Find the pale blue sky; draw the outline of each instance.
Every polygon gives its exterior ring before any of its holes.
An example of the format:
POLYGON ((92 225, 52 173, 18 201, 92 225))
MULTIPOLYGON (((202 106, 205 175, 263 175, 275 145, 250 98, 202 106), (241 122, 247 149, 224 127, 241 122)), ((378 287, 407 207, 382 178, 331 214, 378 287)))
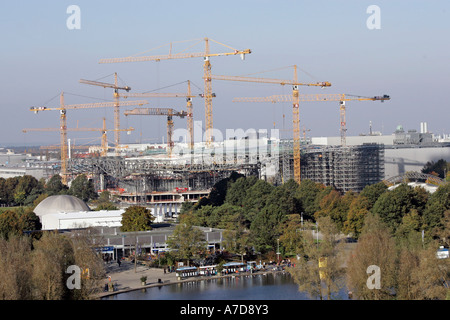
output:
MULTIPOLYGON (((102 101, 69 94, 69 93, 101 99, 111 100, 112 90, 78 84, 80 78, 96 80, 117 71, 120 78, 136 92, 154 90, 191 79, 194 93, 203 92, 203 60, 199 58, 154 62, 98 64, 100 58, 129 56, 171 42, 208 37, 238 49, 252 49, 243 62, 238 56, 211 58, 213 74, 243 75, 295 65, 306 72, 300 72, 299 77, 303 82, 330 81, 333 87, 324 89, 300 87, 303 93, 345 93, 366 96, 389 94, 392 100, 385 103, 373 102, 347 102, 347 119, 348 135, 368 133, 370 120, 374 129, 390 135, 400 123, 407 129, 420 129, 420 122, 427 121, 429 130, 437 134, 450 133, 447 92, 450 82, 450 1, 375 0, 268 1, 86 1, 69 1, 10 1, 3 4, 0 12, 1 44, 0 58, 1 84, 0 144, 32 145, 36 143, 59 144, 59 133, 22 133, 23 128, 59 127, 58 112, 42 112, 35 116, 28 107, 45 105, 57 107, 60 100, 52 98, 65 91, 67 104, 102 101), (73 3, 81 8, 81 30, 70 30, 66 27, 67 7, 73 3), (381 8, 381 30, 370 30, 366 27, 367 7, 374 4, 381 8)), ((285 128, 291 128, 292 111, 291 104, 247 104, 230 102, 235 97, 289 94, 292 88, 273 85, 215 81, 212 87, 217 96, 213 101, 214 127, 221 130, 242 128, 271 129, 274 125, 281 130, 285 113, 285 128)), ((304 103, 301 107, 301 125, 311 129, 311 136, 339 136, 339 115, 337 102, 323 103, 304 103)), ((165 136, 166 129, 164 117, 126 117, 122 116, 121 127, 133 126, 137 130, 131 135, 122 135, 122 142, 129 143, 165 136)), ((68 126, 101 127, 101 118, 105 116, 111 129, 113 120, 112 109, 68 111, 68 126)), ((186 108, 184 99, 148 99, 151 107, 170 107, 180 110, 186 108)), ((194 98, 194 117, 196 121, 204 121, 204 101, 194 98)), ((265 73, 260 77, 292 78, 291 68, 265 73)), ((184 92, 186 87, 185 83, 164 90, 168 92, 184 92)), ((95 134, 71 134, 70 138, 95 138, 95 134)), ((185 120, 175 119, 175 127, 186 127, 185 120)), ((203 45, 198 45, 189 52, 203 51, 203 45)), ((212 46, 212 51, 223 52, 222 48, 212 46)), ((168 53, 166 49, 148 54, 168 53)), ((178 45, 175 49, 187 47, 187 43, 178 45)), ((102 81, 114 81, 111 76, 102 81)))

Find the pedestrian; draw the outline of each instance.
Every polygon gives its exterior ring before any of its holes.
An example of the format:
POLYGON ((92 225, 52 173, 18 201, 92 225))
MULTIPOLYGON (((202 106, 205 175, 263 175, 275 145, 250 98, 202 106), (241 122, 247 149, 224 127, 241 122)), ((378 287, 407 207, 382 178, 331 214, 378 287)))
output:
POLYGON ((119 268, 121 264, 120 259, 120 257, 117 261, 118 265, 119 268))
POLYGON ((164 268, 164 274, 166 274, 166 268, 164 268))

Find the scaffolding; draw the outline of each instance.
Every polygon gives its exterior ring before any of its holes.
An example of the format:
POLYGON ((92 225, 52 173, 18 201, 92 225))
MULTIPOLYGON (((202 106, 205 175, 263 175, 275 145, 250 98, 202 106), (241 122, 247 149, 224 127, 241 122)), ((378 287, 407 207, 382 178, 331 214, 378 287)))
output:
POLYGON ((332 186, 336 189, 342 192, 352 191, 357 192, 362 191, 364 187, 384 180, 384 146, 380 144, 362 144, 364 145, 352 146, 326 147, 314 149, 305 149, 302 153, 302 178, 321 183, 327 186, 332 186))
POLYGON ((253 175, 259 176, 261 167, 260 163, 243 163, 237 164, 231 163, 200 163, 190 164, 174 163, 170 161, 140 158, 128 158, 116 156, 114 157, 105 157, 74 159, 69 160, 69 172, 74 175, 83 173, 89 175, 93 181, 95 186, 99 190, 104 190, 110 188, 125 188, 130 192, 141 192, 170 191, 176 188, 189 188, 189 190, 205 190, 209 189, 216 183, 221 180, 230 176, 232 172, 237 172, 246 176, 253 175))

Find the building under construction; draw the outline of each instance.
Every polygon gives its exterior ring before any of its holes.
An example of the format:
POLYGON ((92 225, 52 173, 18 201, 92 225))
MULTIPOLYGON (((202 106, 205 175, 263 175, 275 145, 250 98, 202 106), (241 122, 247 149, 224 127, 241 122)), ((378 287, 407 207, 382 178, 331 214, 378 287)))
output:
POLYGON ((307 179, 321 183, 327 186, 332 186, 338 190, 344 192, 350 191, 360 192, 365 186, 379 182, 384 179, 384 146, 377 144, 365 144, 357 146, 344 146, 326 147, 315 149, 306 149, 302 152, 301 165, 301 169, 302 179, 307 179))
MULTIPOLYGON (((351 191, 360 192, 365 186, 379 182, 384 179, 384 146, 381 144, 365 144, 354 146, 310 146, 302 148, 301 157, 301 179, 304 180, 308 179, 328 186, 332 186, 336 189, 343 192, 351 191)), ((279 179, 283 182, 293 178, 293 163, 292 142, 288 141, 283 141, 281 145, 279 168, 279 179)))
POLYGON ((195 202, 208 195, 215 183, 230 176, 233 171, 247 176, 259 174, 260 163, 250 163, 236 162, 228 163, 211 161, 212 157, 198 163, 189 161, 185 164, 184 160, 190 156, 173 159, 154 157, 141 157, 131 158, 119 156, 105 157, 75 158, 69 160, 68 171, 74 176, 83 173, 88 175, 92 179, 97 190, 108 190, 116 199, 124 204, 140 204, 153 207, 157 216, 171 216, 178 213, 183 202, 188 201, 195 202))

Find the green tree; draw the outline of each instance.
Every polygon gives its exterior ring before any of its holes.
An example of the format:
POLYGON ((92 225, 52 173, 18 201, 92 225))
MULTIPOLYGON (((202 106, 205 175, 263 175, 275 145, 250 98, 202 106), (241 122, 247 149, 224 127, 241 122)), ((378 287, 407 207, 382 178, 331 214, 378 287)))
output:
POLYGON ((291 179, 283 184, 273 189, 271 193, 267 197, 266 204, 269 206, 274 206, 278 207, 280 211, 286 214, 301 213, 301 205, 300 200, 296 197, 298 192, 298 184, 292 179, 291 179))
POLYGON ((226 250, 232 253, 237 254, 241 256, 241 261, 244 262, 244 255, 250 252, 251 244, 250 240, 249 231, 245 226, 243 218, 241 214, 234 214, 228 222, 225 230, 223 234, 223 245, 226 250))
POLYGON ((442 245, 444 245, 448 247, 450 246, 450 210, 446 210, 443 215, 442 219, 441 220, 441 225, 444 227, 438 231, 436 235, 439 239, 442 245))
POLYGON ((192 212, 194 208, 195 204, 194 202, 188 201, 185 200, 182 204, 180 211, 180 215, 181 215, 192 212))
POLYGON ((301 210, 304 214, 304 219, 314 219, 314 213, 320 210, 318 203, 317 204, 316 199, 319 193, 326 187, 319 183, 314 182, 311 180, 305 179, 307 180, 302 180, 299 186, 297 197, 300 201, 301 205, 301 210))
POLYGON ((450 183, 447 183, 438 187, 438 189, 430 196, 425 208, 423 215, 423 220, 424 228, 429 232, 433 234, 437 233, 443 229, 442 220, 445 211, 450 210, 450 183))
POLYGON ((450 163, 448 163, 443 159, 439 159, 438 161, 434 162, 435 161, 430 161, 426 163, 424 167, 421 169, 422 173, 435 175, 443 179, 447 178, 446 177, 446 172, 447 174, 450 170, 450 163))
POLYGON ((211 189, 209 196, 196 204, 196 208, 199 208, 204 205, 220 206, 224 203, 227 195, 228 187, 237 180, 245 176, 236 172, 232 172, 230 176, 217 182, 211 189))
MULTIPOLYGON (((215 207, 211 205, 206 205, 199 207, 201 208, 194 211, 192 211, 193 221, 194 225, 205 227, 213 227, 215 222, 216 221, 211 221, 211 216, 213 212, 215 207)), ((186 212, 183 213, 186 214, 186 212)))
POLYGON ((34 201, 40 197, 41 195, 45 193, 45 179, 43 178, 41 179, 40 179, 35 187, 33 187, 28 195, 25 200, 24 203, 25 206, 32 206, 34 205, 34 201))
POLYGON ((84 202, 88 202, 89 200, 98 198, 98 196, 97 192, 96 192, 92 181, 88 179, 86 175, 82 174, 78 176, 73 180, 69 189, 69 194, 70 194, 84 201, 84 202))
POLYGON ((244 202, 247 198, 247 191, 259 180, 255 175, 250 177, 240 177, 235 181, 229 184, 225 198, 225 202, 231 204, 231 205, 242 206, 244 205, 244 202))
POLYGON ((6 179, 2 177, 0 177, 0 204, 5 205, 8 203, 8 191, 5 186, 6 182, 6 179))
POLYGON ((19 220, 19 216, 16 211, 17 210, 7 210, 5 211, 0 213, 0 237, 7 239, 11 236, 14 235, 18 235, 22 232, 21 231, 19 220))
POLYGON ((402 219, 401 223, 395 232, 396 237, 400 240, 407 239, 411 233, 417 232, 421 231, 421 225, 422 227, 421 219, 420 215, 416 209, 412 209, 402 217, 402 219))
POLYGON ((189 266, 189 261, 193 258, 200 255, 204 251, 206 247, 206 243, 204 233, 199 229, 193 225, 193 219, 191 215, 185 215, 180 218, 180 223, 176 226, 172 235, 167 242, 168 247, 170 248, 179 260, 185 260, 189 266))
POLYGON ((96 205, 95 209, 96 211, 107 210, 118 210, 118 207, 112 202, 110 200, 111 195, 110 194, 108 191, 102 191, 99 196, 97 200, 94 201, 95 206, 96 205))
POLYGON ((101 202, 103 203, 99 203, 95 208, 95 211, 108 210, 118 210, 118 208, 114 203, 110 202, 101 202))
POLYGON ((30 207, 22 208, 22 207, 18 209, 18 213, 19 221, 18 219, 19 229, 22 231, 28 231, 41 230, 42 226, 42 225, 38 216, 34 213, 32 208, 30 207))
MULTIPOLYGON (((207 221, 208 221, 207 226, 212 227, 223 229, 229 228, 234 222, 239 221, 243 221, 243 216, 241 207, 226 203, 221 206, 212 208, 212 211, 207 221)), ((206 207, 202 208, 203 209, 206 207)))
POLYGON ((367 210, 371 210, 375 203, 382 194, 386 192, 389 188, 382 182, 381 182, 374 184, 365 186, 361 192, 360 195, 366 198, 367 200, 367 210))
POLYGON ((45 191, 49 196, 61 194, 67 194, 69 188, 65 185, 62 182, 62 177, 57 174, 52 176, 46 184, 45 187, 45 191))
POLYGON ((245 219, 245 224, 248 229, 251 223, 254 219, 255 215, 264 207, 268 204, 268 200, 269 196, 275 188, 275 187, 263 180, 258 180, 246 191, 246 196, 242 203, 243 214, 245 219))
POLYGON ((32 190, 38 187, 38 180, 32 176, 30 175, 25 175, 20 177, 19 176, 18 181, 16 187, 14 191, 14 201, 15 203, 23 206, 28 196, 31 194, 32 190))
POLYGON ((382 194, 378 199, 372 208, 372 212, 379 215, 382 221, 386 223, 392 232, 397 229, 401 222, 404 215, 408 213, 410 210, 415 209, 421 216, 425 207, 427 199, 426 200, 427 195, 423 188, 413 188, 406 184, 402 184, 391 191, 382 194))
POLYGON ((122 215, 122 223, 121 230, 122 232, 151 230, 152 229, 151 225, 154 220, 154 217, 148 209, 144 207, 135 205, 128 207, 122 215))
POLYGON ((275 249, 277 240, 280 235, 279 226, 281 224, 288 218, 284 210, 275 204, 269 204, 260 211, 255 217, 251 224, 250 229, 251 233, 250 238, 252 243, 257 251, 264 253, 275 249))
POLYGON ((12 178, 7 178, 4 185, 5 195, 5 202, 8 206, 9 205, 15 204, 14 193, 19 181, 19 177, 10 177, 12 178))

